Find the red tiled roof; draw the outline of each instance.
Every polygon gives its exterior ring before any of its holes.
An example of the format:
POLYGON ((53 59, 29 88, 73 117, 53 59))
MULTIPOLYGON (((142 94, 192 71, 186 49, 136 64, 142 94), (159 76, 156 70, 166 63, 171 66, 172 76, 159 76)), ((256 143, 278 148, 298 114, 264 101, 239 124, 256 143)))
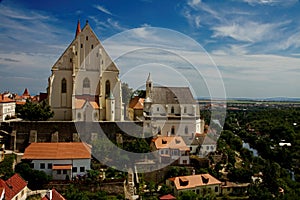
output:
POLYGON ((0 94, 0 103, 5 103, 14 102, 16 101, 8 97, 6 97, 2 94, 1 96, 0 94))
POLYGON ((82 159, 91 158, 91 147, 85 143, 79 142, 62 142, 58 143, 32 143, 26 148, 23 156, 22 159, 37 159, 35 160, 44 159, 54 159, 58 160, 65 159, 82 159))
POLYGON ((27 88, 26 87, 22 95, 24 97, 30 97, 30 95, 27 88))
POLYGON ((27 186, 27 182, 19 175, 18 174, 14 174, 13 176, 8 179, 9 180, 3 181, 4 180, 0 179, 0 185, 5 188, 5 199, 9 200, 11 199, 20 192, 27 186))
POLYGON ((182 137, 178 136, 159 136, 161 137, 154 138, 152 141, 154 142, 156 149, 163 149, 167 148, 174 149, 179 149, 184 151, 188 151, 191 150, 187 146, 182 137))
POLYGON ((51 168, 54 170, 62 170, 67 169, 68 170, 72 169, 72 165, 55 165, 51 168))
POLYGON ((176 197, 172 196, 174 195, 168 194, 160 197, 158 198, 161 200, 176 200, 176 197))
MULTIPOLYGON (((52 200, 66 200, 64 197, 53 188, 51 191, 52 191, 52 200)), ((49 200, 49 199, 46 194, 41 200, 49 200)))
POLYGON ((143 109, 144 105, 143 107, 144 102, 144 98, 141 98, 137 96, 134 97, 134 98, 130 100, 129 104, 129 108, 136 109, 143 109))
POLYGON ((184 189, 189 189, 193 188, 198 187, 209 185, 221 185, 221 182, 217 179, 209 174, 196 174, 198 175, 194 175, 177 177, 173 180, 174 184, 177 189, 177 190, 184 189))

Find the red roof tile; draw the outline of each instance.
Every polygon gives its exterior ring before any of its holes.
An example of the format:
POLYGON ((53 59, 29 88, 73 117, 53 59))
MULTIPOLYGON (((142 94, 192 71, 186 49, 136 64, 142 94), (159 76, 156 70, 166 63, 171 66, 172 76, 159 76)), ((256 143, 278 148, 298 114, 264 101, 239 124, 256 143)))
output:
MULTIPOLYGON (((52 193, 52 199, 51 200, 66 200, 64 197, 53 188, 51 191, 52 193)), ((47 194, 40 200, 50 200, 50 199, 51 198, 47 197, 47 194)))
POLYGON ((55 160, 64 159, 82 159, 91 158, 91 147, 85 143, 79 142, 62 142, 58 143, 32 143, 26 148, 23 156, 22 159, 37 159, 35 160, 44 159, 57 159, 55 160))
POLYGON ((143 109, 144 99, 145 98, 141 98, 137 96, 134 97, 134 98, 130 100, 129 104, 129 108, 136 109, 143 109))
POLYGON ((14 174, 12 177, 5 181, 4 182, 1 178, 0 181, 0 185, 5 188, 5 199, 9 200, 11 199, 20 192, 27 186, 27 182, 19 175, 18 174, 14 174))
POLYGON ((187 151, 191 150, 189 148, 184 141, 181 136, 159 136, 161 137, 154 138, 152 141, 154 142, 156 149, 163 149, 167 148, 172 149, 178 149, 183 151, 187 151))
POLYGON ((174 195, 168 194, 160 197, 158 198, 161 200, 176 200, 176 197, 172 196, 174 195))

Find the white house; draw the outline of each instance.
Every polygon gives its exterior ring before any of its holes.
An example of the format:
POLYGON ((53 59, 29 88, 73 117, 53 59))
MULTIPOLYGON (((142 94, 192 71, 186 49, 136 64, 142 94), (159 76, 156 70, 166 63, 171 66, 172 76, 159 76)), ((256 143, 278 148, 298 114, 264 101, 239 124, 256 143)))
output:
POLYGON ((209 153, 217 151, 216 150, 217 146, 217 142, 211 138, 210 137, 208 134, 202 134, 196 133, 193 142, 189 145, 188 145, 190 148, 191 154, 197 154, 198 156, 202 158, 206 157, 209 153))
POLYGON ((159 162, 162 163, 170 163, 175 161, 178 160, 178 164, 185 165, 186 165, 190 164, 189 153, 189 149, 182 138, 183 137, 177 136, 160 136, 153 139, 151 145, 152 150, 158 150, 159 156, 159 162))
POLYGON ((7 180, 5 181, 1 179, 0 180, 0 200, 4 199, 7 200, 26 200, 27 196, 27 193, 29 189, 27 187, 27 183, 20 175, 16 174, 15 174, 7 180))
POLYGON ((6 117, 10 117, 15 116, 15 112, 16 104, 15 100, 11 99, 12 98, 7 97, 2 94, 1 96, 0 94, 0 122, 5 120, 6 117))
POLYGON ((87 170, 90 170, 91 160, 91 147, 85 143, 79 142, 61 142, 59 143, 31 143, 25 150, 22 160, 26 160, 30 162, 32 168, 34 169, 43 171, 47 174, 51 176, 55 180, 66 180, 67 177, 71 178, 79 176, 85 175, 87 170))
POLYGON ((215 195, 219 195, 221 192, 221 181, 220 181, 214 177, 209 174, 196 174, 198 175, 182 176, 168 179, 166 184, 172 188, 176 196, 180 195, 181 192, 186 191, 192 191, 200 195, 204 195, 210 192, 214 193, 215 195))

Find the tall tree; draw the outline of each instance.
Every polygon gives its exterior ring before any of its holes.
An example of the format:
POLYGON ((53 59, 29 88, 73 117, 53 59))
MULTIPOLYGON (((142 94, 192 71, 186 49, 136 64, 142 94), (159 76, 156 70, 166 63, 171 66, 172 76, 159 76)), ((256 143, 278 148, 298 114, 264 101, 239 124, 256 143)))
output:
POLYGON ((34 103, 28 100, 27 100, 25 105, 24 105, 17 110, 19 117, 25 120, 34 121, 45 121, 54 116, 54 112, 52 111, 51 110, 49 105, 44 101, 39 104, 38 103, 34 103))

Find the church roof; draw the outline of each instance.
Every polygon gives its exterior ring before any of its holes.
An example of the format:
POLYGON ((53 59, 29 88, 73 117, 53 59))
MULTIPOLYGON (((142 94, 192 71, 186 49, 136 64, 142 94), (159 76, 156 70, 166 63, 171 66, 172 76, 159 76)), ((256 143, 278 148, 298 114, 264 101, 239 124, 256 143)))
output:
POLYGON ((154 86, 152 92, 152 103, 157 104, 196 104, 196 102, 189 88, 187 87, 164 87, 154 86))

